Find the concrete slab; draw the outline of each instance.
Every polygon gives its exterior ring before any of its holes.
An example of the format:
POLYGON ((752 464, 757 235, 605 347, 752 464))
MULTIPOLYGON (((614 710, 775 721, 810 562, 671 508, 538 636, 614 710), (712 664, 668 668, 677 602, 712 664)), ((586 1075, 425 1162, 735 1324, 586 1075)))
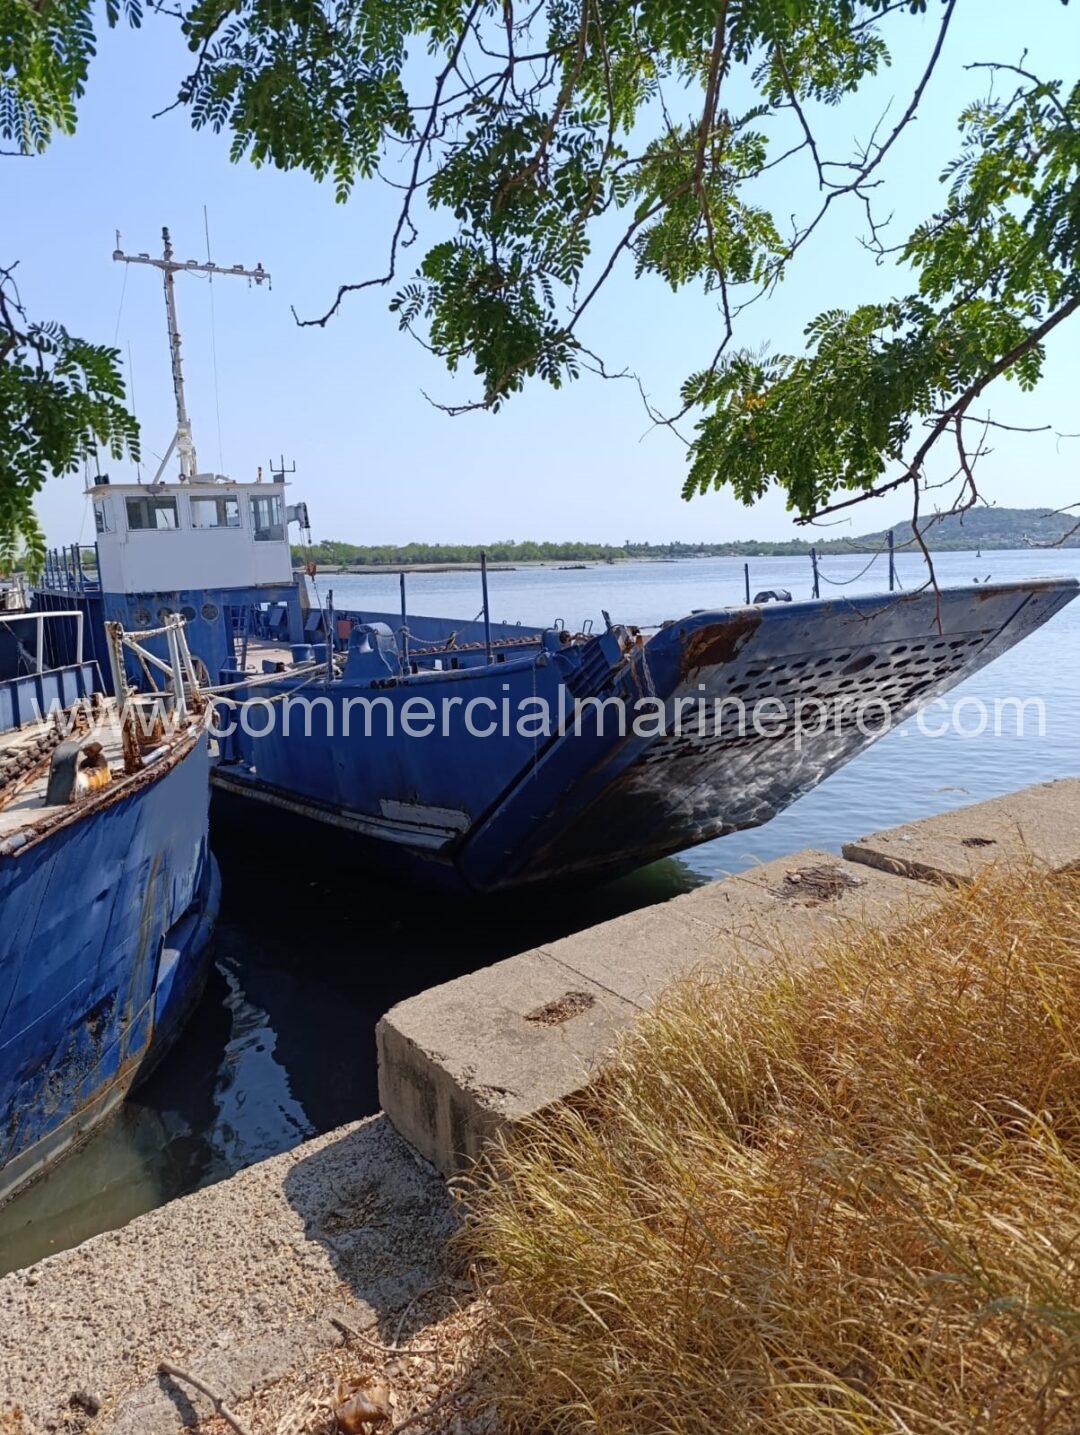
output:
POLYGON ((1080 778, 1069 778, 1028 788, 1019 792, 916 822, 874 833, 844 846, 843 853, 850 861, 909 877, 950 885, 970 883, 978 873, 993 863, 1030 860, 1056 871, 1080 869, 1080 778))
POLYGON ((392 1008, 377 1026, 381 1106, 402 1135, 447 1176, 467 1165, 501 1127, 543 1110, 585 1087, 620 1034, 674 980, 698 968, 728 969, 764 962, 779 950, 810 953, 815 938, 861 917, 906 924, 935 899, 927 886, 846 862, 832 854, 810 850, 644 911, 631 913, 430 990, 392 1008))
POLYGON ((714 926, 694 919, 691 913, 678 908, 681 898, 650 908, 634 911, 544 946, 537 950, 566 970, 568 976, 598 984, 638 1010, 649 1005, 659 990, 672 980, 715 957, 717 936, 714 926))
POLYGON ((905 924, 934 900, 926 886, 849 862, 831 853, 810 849, 700 888, 656 907, 628 914, 538 949, 562 964, 569 972, 600 985, 639 1008, 647 1008, 667 985, 699 967, 721 967, 760 961, 781 950, 789 953, 810 950, 813 942, 841 926, 862 919, 905 924))
POLYGON ((0 1429, 74 1432, 86 1427, 71 1403, 75 1392, 87 1392, 102 1408, 91 1429, 117 1431, 119 1435, 173 1435, 210 1411, 204 1399, 155 1375, 162 1358, 202 1376, 232 1400, 310 1361, 314 1352, 341 1339, 326 1317, 334 1311, 386 1344, 393 1339, 403 1312, 420 1290, 450 1279, 445 1244, 455 1228, 454 1205, 445 1186, 380 1116, 327 1134, 165 1206, 0 1281, 0 1429), (17 1405, 23 1423, 4 1424, 17 1405))
POLYGON ((635 1008, 619 996, 536 950, 527 952, 425 992, 389 1010, 377 1027, 380 1102, 399 1132, 446 1175, 478 1156, 486 1139, 502 1125, 547 1106, 587 1083, 597 1059, 634 1015, 635 1008))

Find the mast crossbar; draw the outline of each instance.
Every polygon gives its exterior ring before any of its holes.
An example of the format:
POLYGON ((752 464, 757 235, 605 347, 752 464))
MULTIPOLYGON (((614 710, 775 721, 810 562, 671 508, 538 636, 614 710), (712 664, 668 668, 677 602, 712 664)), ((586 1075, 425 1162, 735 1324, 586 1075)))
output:
POLYGON ((174 277, 177 272, 192 272, 215 276, 245 278, 257 285, 270 280, 270 275, 259 262, 253 270, 240 265, 220 266, 209 260, 203 263, 193 260, 180 261, 175 258, 168 228, 163 228, 163 255, 159 259, 146 253, 126 254, 121 250, 119 231, 116 236, 117 246, 113 253, 114 261, 153 267, 162 270, 167 319, 172 374, 177 416, 176 432, 156 477, 159 478, 173 448, 179 453, 181 482, 192 481, 197 475, 197 461, 186 403, 181 354, 181 343, 175 295, 174 277))

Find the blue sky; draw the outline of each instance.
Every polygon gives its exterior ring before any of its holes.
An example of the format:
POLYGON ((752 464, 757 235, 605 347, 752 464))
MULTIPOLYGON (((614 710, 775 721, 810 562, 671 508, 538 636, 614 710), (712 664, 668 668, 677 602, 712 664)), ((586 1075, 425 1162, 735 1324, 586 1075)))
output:
MULTIPOLYGON (((171 21, 154 15, 138 33, 122 29, 103 35, 75 137, 58 139, 43 157, 4 160, 0 248, 4 262, 18 259, 21 294, 35 316, 59 318, 74 332, 130 350, 136 407, 151 473, 174 427, 160 284, 155 272, 112 263, 115 229, 128 251, 159 251, 161 224, 169 224, 179 256, 205 258, 203 207, 208 211, 213 257, 218 263, 263 263, 273 276, 272 292, 223 279, 210 286, 189 275, 178 280, 189 402, 201 467, 247 478, 281 452, 298 466, 292 496, 308 500, 315 535, 359 542, 482 541, 506 537, 715 541, 743 537, 785 537, 795 531, 777 495, 747 511, 724 491, 686 503, 680 497, 685 452, 672 434, 650 428, 634 384, 586 377, 558 394, 537 383, 500 412, 449 419, 426 401, 471 398, 469 376, 451 380, 439 362, 398 332, 383 290, 352 297, 325 329, 298 329, 290 315, 321 313, 339 283, 381 270, 396 194, 378 183, 362 184, 345 206, 305 175, 229 164, 227 138, 191 131, 182 110, 153 121, 189 64, 171 21)), ((1020 60, 1045 75, 1070 78, 1080 49, 1076 11, 1055 0, 962 0, 936 76, 918 118, 883 165, 896 238, 939 202, 938 172, 957 146, 956 117, 966 99, 983 91, 986 77, 963 70, 970 60, 1020 60)), ((635 281, 625 265, 595 305, 584 338, 615 369, 629 365, 661 405, 714 349, 719 326, 713 301, 690 290, 675 297, 656 281, 635 281)), ((815 312, 903 291, 906 277, 878 267, 859 245, 860 213, 838 203, 775 296, 747 313, 740 337, 750 345, 799 346, 802 326, 815 312)), ((1060 506, 1077 500, 1080 441, 1002 433, 980 472, 984 493, 1002 504, 1060 506)), ((845 156, 895 94, 901 108, 936 32, 941 6, 932 0, 926 17, 894 17, 894 66, 851 106, 819 118, 831 153, 845 156)), ((1077 430, 1080 347, 1067 325, 1052 341, 1045 384, 1031 397, 999 384, 991 408, 1000 420, 1077 430)), ((88 541, 93 531, 78 477, 51 481, 39 507, 51 542, 88 541)), ((814 200, 808 175, 787 167, 776 171, 768 201, 780 219, 814 200)), ((900 497, 857 508, 850 531, 863 531, 905 517, 907 502, 900 497)))

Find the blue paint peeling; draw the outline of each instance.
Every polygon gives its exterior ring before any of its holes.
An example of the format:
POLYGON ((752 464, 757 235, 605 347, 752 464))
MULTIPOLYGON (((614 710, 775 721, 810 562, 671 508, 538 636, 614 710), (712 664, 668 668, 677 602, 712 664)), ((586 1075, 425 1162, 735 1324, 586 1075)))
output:
POLYGON ((0 1200, 11 1194, 102 1120, 166 1047, 196 1001, 206 975, 210 939, 218 903, 218 875, 207 845, 208 739, 204 731, 188 751, 126 795, 49 832, 21 850, 0 857, 0 1200))

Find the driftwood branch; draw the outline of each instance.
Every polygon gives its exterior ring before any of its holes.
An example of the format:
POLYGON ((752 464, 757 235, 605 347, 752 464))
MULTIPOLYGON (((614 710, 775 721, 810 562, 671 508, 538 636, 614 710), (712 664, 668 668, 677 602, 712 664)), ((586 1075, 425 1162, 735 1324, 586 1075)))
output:
POLYGON ((175 1381, 187 1383, 204 1395, 213 1403, 215 1411, 240 1435, 252 1435, 249 1430, 225 1402, 221 1395, 199 1378, 166 1361, 160 1361, 157 1370, 175 1381))

